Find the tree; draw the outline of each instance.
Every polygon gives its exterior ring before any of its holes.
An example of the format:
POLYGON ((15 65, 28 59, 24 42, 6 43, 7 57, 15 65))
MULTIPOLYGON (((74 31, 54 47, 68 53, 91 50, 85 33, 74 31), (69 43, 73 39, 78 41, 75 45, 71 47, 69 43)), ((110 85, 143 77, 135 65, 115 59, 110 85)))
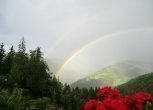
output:
POLYGON ((13 59, 15 52, 13 48, 13 45, 10 49, 10 51, 5 58, 4 63, 4 69, 5 67, 4 73, 7 74, 11 72, 11 68, 13 63, 13 59))
POLYGON ((71 87, 67 84, 65 84, 62 91, 62 98, 61 96, 62 102, 62 108, 64 108, 64 110, 71 110, 72 108, 72 94, 71 87))
POLYGON ((11 69, 11 74, 9 80, 10 78, 10 83, 14 85, 15 86, 20 87, 24 87, 25 85, 25 66, 28 61, 28 55, 29 54, 25 53, 26 48, 24 39, 23 37, 20 43, 19 42, 18 52, 15 53, 13 57, 13 61, 11 69))
POLYGON ((49 88, 50 88, 50 97, 52 102, 58 104, 60 107, 62 104, 62 90, 63 86, 61 82, 54 76, 53 75, 50 81, 51 84, 49 88))
POLYGON ((49 71, 48 73, 49 69, 48 66, 44 60, 42 56, 42 53, 39 47, 35 50, 31 50, 30 53, 30 57, 26 65, 25 66, 25 87, 31 90, 33 94, 40 96, 38 95, 41 95, 42 96, 46 94, 46 90, 48 89, 47 85, 49 78, 49 71))
POLYGON ((25 53, 26 49, 24 37, 23 37, 20 42, 18 48, 18 52, 25 53))
POLYGON ((2 43, 0 46, 0 61, 4 61, 3 60, 5 56, 4 44, 2 43))
POLYGON ((4 62, 5 54, 4 45, 3 42, 0 46, 0 75, 4 74, 4 62))

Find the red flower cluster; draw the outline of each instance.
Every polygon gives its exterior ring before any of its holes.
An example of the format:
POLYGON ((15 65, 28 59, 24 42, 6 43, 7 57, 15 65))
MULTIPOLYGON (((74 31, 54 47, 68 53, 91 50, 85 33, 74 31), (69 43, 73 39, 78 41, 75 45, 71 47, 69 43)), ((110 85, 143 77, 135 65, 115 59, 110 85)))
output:
POLYGON ((139 93, 138 93, 131 95, 126 95, 124 99, 124 103, 127 105, 130 110, 143 110, 143 104, 145 104, 147 102, 152 102, 153 100, 152 96, 150 94, 141 92, 139 93))
POLYGON ((120 94, 118 90, 117 89, 113 89, 110 87, 105 87, 101 89, 100 89, 98 93, 97 94, 97 98, 102 101, 108 98, 117 99, 121 98, 120 97, 120 94))
POLYGON ((110 87, 105 87, 101 89, 100 89, 98 93, 97 94, 95 99, 92 99, 87 102, 84 107, 84 110, 143 110, 143 105, 147 102, 152 102, 153 100, 152 96, 150 94, 146 93, 143 92, 130 95, 126 95, 123 99, 120 95, 120 93, 117 89, 113 89, 110 87))

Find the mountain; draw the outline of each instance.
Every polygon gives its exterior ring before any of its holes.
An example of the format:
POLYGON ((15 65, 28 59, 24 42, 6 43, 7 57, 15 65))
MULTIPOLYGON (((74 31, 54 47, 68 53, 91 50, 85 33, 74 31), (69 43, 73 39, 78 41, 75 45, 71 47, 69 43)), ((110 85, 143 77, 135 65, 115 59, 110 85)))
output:
POLYGON ((134 93, 137 92, 141 92, 139 91, 144 92, 148 92, 153 94, 153 73, 147 73, 149 74, 142 75, 130 80, 127 82, 121 85, 117 86, 117 87, 123 95, 128 94, 134 93))
POLYGON ((139 62, 135 61, 123 61, 125 62, 120 62, 115 64, 102 69, 88 76, 73 83, 72 84, 72 85, 70 86, 75 87, 77 86, 81 88, 85 87, 87 88, 94 87, 111 86, 116 86, 124 83, 131 79, 144 74, 148 73, 152 71, 151 66, 148 66, 148 63, 139 62))

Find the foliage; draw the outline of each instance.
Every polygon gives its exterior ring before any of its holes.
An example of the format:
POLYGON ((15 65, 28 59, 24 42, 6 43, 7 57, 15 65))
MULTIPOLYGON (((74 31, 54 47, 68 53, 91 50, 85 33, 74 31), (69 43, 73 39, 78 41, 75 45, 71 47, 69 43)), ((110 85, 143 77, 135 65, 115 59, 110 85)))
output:
POLYGON ((50 104, 50 99, 46 97, 42 97, 42 98, 37 99, 37 107, 42 109, 46 109, 44 108, 46 107, 49 102, 50 104))
POLYGON ((25 104, 23 100, 22 92, 21 89, 14 89, 12 93, 10 91, 6 90, 1 90, 0 93, 0 110, 25 110, 25 108, 26 108, 24 104, 25 104))
POLYGON ((39 109, 44 110, 46 107, 50 102, 50 98, 46 97, 41 97, 43 98, 33 99, 29 100, 28 103, 29 108, 32 106, 39 109))

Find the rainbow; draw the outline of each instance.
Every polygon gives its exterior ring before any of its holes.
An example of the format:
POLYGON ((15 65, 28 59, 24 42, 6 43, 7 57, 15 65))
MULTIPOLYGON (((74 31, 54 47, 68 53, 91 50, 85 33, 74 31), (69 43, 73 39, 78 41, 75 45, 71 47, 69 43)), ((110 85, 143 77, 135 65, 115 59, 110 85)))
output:
POLYGON ((90 41, 86 44, 79 48, 68 57, 64 60, 64 61, 58 68, 54 73, 56 75, 60 73, 60 72, 65 66, 66 65, 76 56, 84 50, 90 46, 95 44, 99 42, 100 41, 107 39, 114 36, 122 34, 131 32, 140 31, 148 30, 151 31, 149 30, 153 31, 153 26, 149 26, 147 27, 135 28, 123 30, 112 32, 107 33, 99 37, 96 37, 94 40, 90 41))
MULTIPOLYGON (((70 35, 75 31, 71 31, 69 32, 65 32, 65 35, 62 36, 58 39, 60 40, 56 40, 58 41, 54 43, 52 47, 51 46, 45 57, 47 58, 49 55, 49 54, 53 53, 53 52, 57 46, 58 47, 63 41, 64 43, 65 39, 67 39, 72 36, 70 35)), ((79 28, 83 25, 86 25, 87 24, 91 21, 93 21, 97 19, 97 16, 92 16, 94 17, 90 18, 81 24, 78 24, 75 29, 76 30, 81 30, 81 28, 79 28)))

